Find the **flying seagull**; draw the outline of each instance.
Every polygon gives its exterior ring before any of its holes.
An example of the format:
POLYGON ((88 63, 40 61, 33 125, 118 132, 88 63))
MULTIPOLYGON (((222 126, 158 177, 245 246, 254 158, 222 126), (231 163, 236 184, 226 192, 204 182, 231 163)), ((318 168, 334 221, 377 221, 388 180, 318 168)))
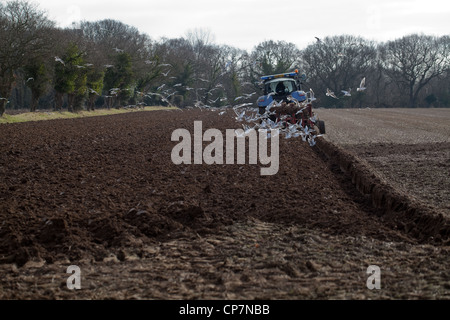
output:
POLYGON ((91 88, 88 88, 90 92, 91 93, 95 93, 93 94, 99 95, 96 91, 91 88))
POLYGON ((310 87, 310 101, 315 101, 316 99, 314 95, 314 93, 312 89, 310 87))
POLYGON ((65 65, 65 62, 60 58, 56 56, 55 57, 55 61, 58 62, 63 63, 61 64, 65 65))
POLYGON ((345 96, 351 96, 351 87, 348 91, 342 90, 340 91, 345 94, 343 95, 345 96))
POLYGON ((365 84, 365 77, 364 77, 361 82, 359 88, 357 88, 357 91, 364 91, 366 89, 365 84))
POLYGON ((316 42, 321 42, 321 39, 317 37, 314 38, 318 41, 316 42))
POLYGON ((332 97, 336 99, 339 99, 335 96, 334 92, 333 92, 328 88, 327 87, 327 91, 326 95, 332 97))

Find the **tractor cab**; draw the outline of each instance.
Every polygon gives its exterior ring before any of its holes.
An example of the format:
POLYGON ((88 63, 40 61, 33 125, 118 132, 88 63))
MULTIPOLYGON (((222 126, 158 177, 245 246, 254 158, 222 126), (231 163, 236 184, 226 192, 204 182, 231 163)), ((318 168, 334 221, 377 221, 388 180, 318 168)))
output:
POLYGON ((306 96, 305 92, 301 90, 301 80, 305 80, 305 75, 299 76, 297 69, 293 72, 281 74, 271 75, 261 77, 261 87, 264 95, 257 99, 257 104, 261 111, 274 101, 279 102, 283 101, 288 102, 288 97, 290 96, 300 102, 306 100, 306 96))

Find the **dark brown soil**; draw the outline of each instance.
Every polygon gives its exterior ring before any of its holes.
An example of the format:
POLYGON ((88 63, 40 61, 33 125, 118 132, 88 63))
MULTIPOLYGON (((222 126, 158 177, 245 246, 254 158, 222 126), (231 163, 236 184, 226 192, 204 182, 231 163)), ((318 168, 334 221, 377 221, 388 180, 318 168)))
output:
POLYGON ((194 120, 203 120, 203 129, 216 128, 222 130, 240 127, 230 112, 220 117, 217 112, 196 109, 187 111, 158 111, 68 120, 56 120, 0 126, 0 299, 241 299, 385 299, 450 298, 449 255, 449 224, 440 208, 423 207, 396 189, 388 189, 364 164, 327 141, 321 140, 315 148, 299 139, 280 139, 280 170, 275 176, 260 176, 260 165, 174 165, 171 160, 171 150, 178 143, 170 141, 174 129, 185 128, 194 133, 194 120), (66 267, 77 264, 82 270, 82 290, 72 291, 66 287, 66 267), (379 265, 382 271, 382 290, 369 290, 366 285, 368 265, 379 265))

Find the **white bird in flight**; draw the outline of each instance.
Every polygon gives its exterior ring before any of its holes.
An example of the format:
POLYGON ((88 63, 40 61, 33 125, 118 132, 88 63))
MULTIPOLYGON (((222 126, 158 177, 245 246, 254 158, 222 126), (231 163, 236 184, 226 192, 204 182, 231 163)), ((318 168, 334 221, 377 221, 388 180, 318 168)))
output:
POLYGON ((314 97, 314 92, 310 87, 310 93, 309 91, 310 95, 310 100, 311 102, 316 100, 315 95, 314 97))
POLYGON ((327 87, 327 91, 326 95, 332 97, 336 99, 339 99, 335 96, 334 92, 333 92, 328 88, 327 87))
POLYGON ((95 93, 93 94, 99 95, 96 91, 91 88, 88 88, 90 92, 91 93, 95 93))
POLYGON ((365 77, 364 77, 361 82, 359 88, 357 88, 357 91, 364 91, 366 89, 365 84, 365 77))
POLYGON ((65 62, 60 58, 56 56, 55 57, 55 61, 58 62, 63 63, 61 64, 65 65, 65 62))
POLYGON ((345 96, 351 96, 351 87, 348 91, 342 90, 340 91, 345 94, 343 95, 345 96))

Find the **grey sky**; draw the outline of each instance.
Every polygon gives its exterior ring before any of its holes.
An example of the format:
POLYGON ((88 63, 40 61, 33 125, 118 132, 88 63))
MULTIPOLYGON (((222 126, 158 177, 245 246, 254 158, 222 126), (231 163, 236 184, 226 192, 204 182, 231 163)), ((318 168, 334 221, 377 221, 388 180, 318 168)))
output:
POLYGON ((188 30, 199 29, 209 30, 214 37, 217 44, 226 44, 250 51, 256 45, 265 40, 282 40, 296 44, 301 49, 315 41, 315 37, 321 37, 345 34, 361 36, 370 40, 383 41, 394 39, 410 33, 421 33, 436 35, 450 34, 450 0, 436 0, 418 1, 414 0, 392 1, 388 0, 366 1, 341 1, 319 0, 306 1, 292 0, 174 0, 123 0, 119 1, 109 0, 80 0, 74 1, 40 0, 36 2, 40 9, 47 11, 49 18, 57 22, 60 27, 70 26, 73 21, 87 20, 94 21, 108 18, 117 20, 135 27, 155 40, 165 37, 172 38, 185 36, 188 30))

